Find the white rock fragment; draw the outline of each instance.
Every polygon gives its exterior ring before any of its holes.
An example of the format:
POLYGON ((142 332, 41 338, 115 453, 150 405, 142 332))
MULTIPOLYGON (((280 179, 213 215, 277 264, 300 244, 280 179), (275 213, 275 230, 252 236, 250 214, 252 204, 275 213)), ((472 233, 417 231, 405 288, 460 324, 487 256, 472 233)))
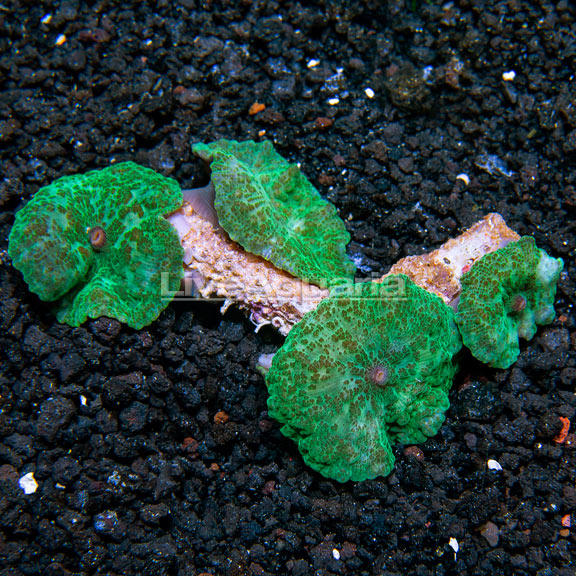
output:
POLYGON ((460 181, 464 182, 465 185, 468 186, 470 182, 470 180, 469 176, 465 173, 461 173, 456 176, 456 180, 460 180, 460 181))
POLYGON ((80 403, 82 406, 86 406, 88 405, 88 401, 86 396, 82 395, 80 395, 80 403))
POLYGON ((328 104, 332 106, 336 105, 340 102, 339 98, 331 98, 328 100, 328 104))
POLYGON ((292 326, 298 322, 306 312, 315 309, 319 302, 328 296, 328 290, 306 283, 275 267, 269 262, 258 256, 246 252, 237 244, 231 241, 224 232, 199 216, 187 203, 183 208, 169 217, 181 236, 181 241, 185 251, 184 262, 187 271, 194 275, 197 290, 203 298, 217 297, 224 299, 224 309, 233 303, 249 312, 251 321, 258 327, 270 324, 285 336, 292 326))
MULTIPOLYGON (((271 263, 258 256, 246 252, 220 229, 197 214, 188 203, 167 218, 176 228, 185 252, 184 261, 186 275, 195 286, 194 290, 202 298, 217 298, 223 301, 223 312, 233 303, 248 312, 257 329, 270 324, 283 335, 287 335, 291 328, 308 312, 312 310, 329 294, 328 290, 307 283, 277 268, 271 263)), ((518 239, 518 235, 507 226, 499 214, 489 214, 461 235, 448 241, 438 249, 428 254, 403 258, 392 267, 389 273, 405 273, 419 286, 438 295, 448 304, 455 304, 460 293, 460 278, 478 258, 518 239)))
POLYGON ((52 19, 52 14, 47 14, 41 18, 41 23, 46 25, 50 23, 52 19))
POLYGON ((372 99, 375 95, 375 94, 374 90, 369 87, 367 87, 364 91, 366 96, 370 99, 372 99))
POLYGON ((60 34, 56 39, 55 44, 56 46, 60 46, 64 44, 66 41, 67 40, 66 35, 62 34, 60 34))
POLYGON ((454 558, 456 561, 458 550, 459 552, 459 544, 456 538, 452 537, 449 540, 449 546, 453 549, 454 553, 454 558))
POLYGON ((450 239, 437 249, 432 252, 417 256, 409 256, 402 259, 392 266, 388 274, 397 273, 407 274, 417 285, 441 297, 447 304, 455 306, 461 290, 460 278, 472 265, 479 258, 504 246, 508 243, 519 239, 518 235, 506 225, 502 217, 496 213, 492 213, 482 219, 458 237, 450 239))
POLYGON ((307 64, 307 68, 311 69, 319 65, 320 63, 320 61, 316 59, 310 59, 307 64))
POLYGON ((35 493, 39 486, 34 477, 33 472, 29 472, 19 479, 19 485, 23 492, 27 495, 35 493))
POLYGON ((516 75, 515 71, 511 70, 511 71, 504 72, 502 75, 502 79, 505 81, 512 81, 514 80, 516 75))
POLYGON ((501 471, 503 470, 502 466, 496 460, 490 459, 487 461, 487 465, 488 469, 492 470, 501 471))
POLYGON ((337 560, 341 559, 340 558, 340 553, 338 549, 334 548, 332 552, 333 558, 337 560))

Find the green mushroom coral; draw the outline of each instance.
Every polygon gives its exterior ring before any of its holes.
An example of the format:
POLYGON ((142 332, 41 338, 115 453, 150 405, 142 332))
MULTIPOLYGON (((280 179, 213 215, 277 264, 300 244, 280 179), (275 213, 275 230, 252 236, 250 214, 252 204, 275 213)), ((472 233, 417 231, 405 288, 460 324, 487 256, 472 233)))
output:
POLYGON ((39 190, 33 199, 19 212, 9 237, 9 253, 16 268, 21 271, 30 289, 44 301, 54 301, 58 320, 76 327, 90 317, 109 316, 138 329, 154 321, 169 302, 162 292, 162 274, 166 273, 165 291, 178 289, 183 276, 182 263, 183 252, 176 230, 162 216, 179 208, 183 202, 179 185, 173 180, 130 162, 126 162, 82 175, 66 176, 39 190))
POLYGON ((326 285, 338 279, 353 277, 355 268, 346 254, 346 246, 351 238, 332 204, 322 199, 317 191, 295 165, 291 165, 276 152, 270 142, 257 143, 252 141, 241 142, 220 140, 209 144, 195 144, 192 149, 197 156, 210 163, 211 179, 215 193, 215 206, 219 223, 229 236, 246 250, 269 260, 276 266, 298 277, 320 285, 326 285))
POLYGON ((532 237, 525 236, 500 249, 481 257, 461 279, 462 288, 456 318, 464 343, 476 358, 492 367, 506 369, 516 361, 520 352, 519 338, 530 340, 536 332, 537 326, 551 323, 555 317, 554 302, 556 286, 563 268, 563 260, 549 257, 544 250, 538 249, 532 237))
POLYGON ((457 368, 453 357, 461 349, 461 341, 454 320, 454 313, 440 298, 420 288, 405 275, 390 275, 381 284, 369 283, 356 285, 357 295, 333 295, 320 303, 317 309, 307 314, 290 332, 284 345, 274 357, 266 381, 270 395, 268 403, 270 415, 283 424, 281 432, 296 442, 307 464, 327 477, 343 482, 350 480, 359 481, 389 474, 395 464, 391 446, 396 442, 417 444, 436 434, 444 420, 444 414, 449 406, 448 393, 457 368))

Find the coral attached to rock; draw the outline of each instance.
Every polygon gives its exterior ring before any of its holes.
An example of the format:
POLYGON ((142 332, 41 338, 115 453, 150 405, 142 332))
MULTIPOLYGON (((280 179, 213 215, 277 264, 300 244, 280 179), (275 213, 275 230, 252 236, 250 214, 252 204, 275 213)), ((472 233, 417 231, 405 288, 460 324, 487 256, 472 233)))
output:
POLYGON ((395 442, 410 443, 421 442, 438 432, 449 404, 448 395, 456 369, 454 355, 461 349, 461 341, 454 320, 454 312, 441 299, 417 286, 406 275, 391 275, 378 283, 365 283, 325 299, 291 330, 284 345, 275 356, 266 378, 270 396, 268 403, 270 415, 282 423, 282 433, 296 441, 306 463, 326 476, 342 482, 349 480, 359 481, 389 474, 395 461, 390 446, 395 442))
POLYGON ((332 283, 342 278, 352 278, 355 269, 345 250, 350 237, 332 204, 322 199, 317 191, 296 166, 289 163, 276 153, 270 142, 257 143, 252 141, 241 142, 222 140, 208 144, 194 144, 193 153, 210 163, 211 179, 215 192, 215 204, 219 223, 229 236, 249 252, 261 256, 280 268, 298 277, 322 286, 332 283))
POLYGON ((520 236, 507 226, 501 215, 491 212, 459 236, 450 239, 437 249, 431 252, 415 256, 406 256, 391 267, 389 274, 401 273, 407 275, 419 286, 438 295, 448 304, 455 307, 461 290, 460 278, 479 258, 504 246, 512 241, 518 240, 520 236))
POLYGON ((532 237, 525 237, 479 259, 461 279, 462 289, 456 318, 464 343, 476 358, 492 367, 507 368, 515 362, 519 354, 519 337, 529 340, 536 334, 537 326, 551 323, 555 317, 554 304, 556 288, 563 266, 562 260, 549 257, 545 251, 537 248, 532 237))
POLYGON ((126 162, 82 175, 66 176, 39 190, 33 199, 19 212, 9 238, 9 253, 16 268, 21 271, 31 290, 44 301, 54 301, 58 320, 77 327, 88 318, 104 316, 115 318, 135 328, 140 328, 155 320, 169 302, 171 293, 179 288, 183 274, 182 263, 183 251, 176 231, 162 216, 179 208, 183 202, 179 185, 173 180, 130 162, 126 162))
POLYGON ((246 251, 238 244, 231 241, 223 230, 199 215, 191 205, 186 204, 180 210, 169 216, 169 220, 179 232, 184 250, 184 261, 187 275, 194 285, 193 289, 205 298, 216 297, 224 300, 223 311, 233 303, 250 314, 250 319, 258 329, 266 325, 271 325, 284 335, 299 321, 305 313, 315 308, 320 301, 328 296, 328 290, 305 282, 275 267, 272 263, 246 251))

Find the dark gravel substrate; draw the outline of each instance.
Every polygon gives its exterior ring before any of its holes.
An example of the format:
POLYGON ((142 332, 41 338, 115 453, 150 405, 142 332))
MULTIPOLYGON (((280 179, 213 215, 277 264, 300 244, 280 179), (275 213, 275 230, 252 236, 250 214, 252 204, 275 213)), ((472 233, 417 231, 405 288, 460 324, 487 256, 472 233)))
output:
POLYGON ((576 147, 576 12, 569 2, 496 1, 436 3, 369 0, 350 2, 211 1, 55 1, 9 0, 0 6, 0 355, 0 575, 253 575, 560 575, 575 575, 575 527, 567 526, 576 507, 575 439, 571 433, 563 444, 554 441, 564 418, 574 419, 576 363, 575 289, 576 147), (498 211, 520 234, 533 234, 540 246, 567 263, 559 287, 556 321, 523 346, 519 361, 508 371, 490 370, 467 357, 450 396, 452 404, 440 434, 418 448, 396 446, 397 468, 389 478, 341 486, 305 468, 295 445, 281 436, 277 425, 267 417, 265 385, 254 364, 261 353, 275 351, 283 340, 268 330, 255 335, 249 322, 234 310, 221 317, 217 304, 174 302, 152 326, 138 332, 102 318, 75 329, 57 323, 12 267, 5 249, 15 213, 40 187, 58 177, 109 165, 112 161, 133 160, 174 177, 186 186, 204 181, 206 174, 190 152, 190 143, 221 138, 272 139, 281 155, 302 165, 305 173, 337 207, 353 236, 350 252, 360 261, 364 274, 381 273, 400 257, 434 248, 490 211, 498 211), (32 471, 40 488, 26 496, 17 481, 32 471), (265 103, 266 110, 249 115, 253 102, 265 103), (499 461, 503 471, 487 470, 488 459, 499 461), (457 556, 448 544, 452 537, 460 544, 457 556))

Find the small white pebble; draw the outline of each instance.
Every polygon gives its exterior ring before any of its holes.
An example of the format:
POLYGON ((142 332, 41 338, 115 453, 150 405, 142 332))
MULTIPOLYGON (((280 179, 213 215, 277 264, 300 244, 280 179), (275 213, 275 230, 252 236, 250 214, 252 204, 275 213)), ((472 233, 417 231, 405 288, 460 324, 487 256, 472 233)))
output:
POLYGON ((45 24, 49 24, 52 19, 52 14, 46 14, 45 16, 41 18, 41 23, 47 25, 45 24))
POLYGON ((80 395, 80 404, 83 406, 87 406, 88 402, 88 401, 85 395, 80 395))
POLYGON ((34 477, 33 472, 29 472, 19 479, 19 485, 20 487, 26 495, 33 494, 38 488, 38 484, 34 477))
POLYGON ((467 186, 469 185, 470 181, 470 179, 468 175, 464 173, 463 173, 456 175, 456 180, 461 180, 467 186))
POLYGON ((490 459, 487 461, 487 465, 488 469, 493 470, 501 471, 503 470, 501 465, 496 460, 490 459))
POLYGON ((374 90, 368 87, 364 91, 366 95, 369 99, 372 99, 375 95, 375 94, 374 90))
POLYGON ((60 46, 64 44, 65 43, 67 39, 65 35, 64 34, 60 34, 57 38, 55 42, 56 47, 57 46, 60 46))
POLYGON ((336 105, 341 101, 337 98, 331 98, 328 100, 328 104, 332 106, 336 105))
POLYGON ((432 66, 426 66, 422 71, 422 76, 425 82, 431 78, 433 71, 434 70, 432 66))
POLYGON ((456 538, 452 537, 449 540, 449 546, 453 549, 454 553, 454 557, 456 561, 456 557, 459 550, 459 544, 456 538))
POLYGON ((307 64, 307 68, 311 69, 319 65, 320 63, 320 61, 315 59, 310 59, 307 64))
POLYGON ((332 552, 333 558, 337 560, 341 559, 340 558, 340 552, 335 547, 332 552))
POLYGON ((502 79, 505 81, 512 81, 514 80, 516 75, 515 71, 511 70, 512 71, 504 72, 502 75, 502 79))
POLYGON ((272 361, 274 354, 261 354, 258 359, 257 362, 257 368, 261 368, 267 372, 271 367, 272 361))

